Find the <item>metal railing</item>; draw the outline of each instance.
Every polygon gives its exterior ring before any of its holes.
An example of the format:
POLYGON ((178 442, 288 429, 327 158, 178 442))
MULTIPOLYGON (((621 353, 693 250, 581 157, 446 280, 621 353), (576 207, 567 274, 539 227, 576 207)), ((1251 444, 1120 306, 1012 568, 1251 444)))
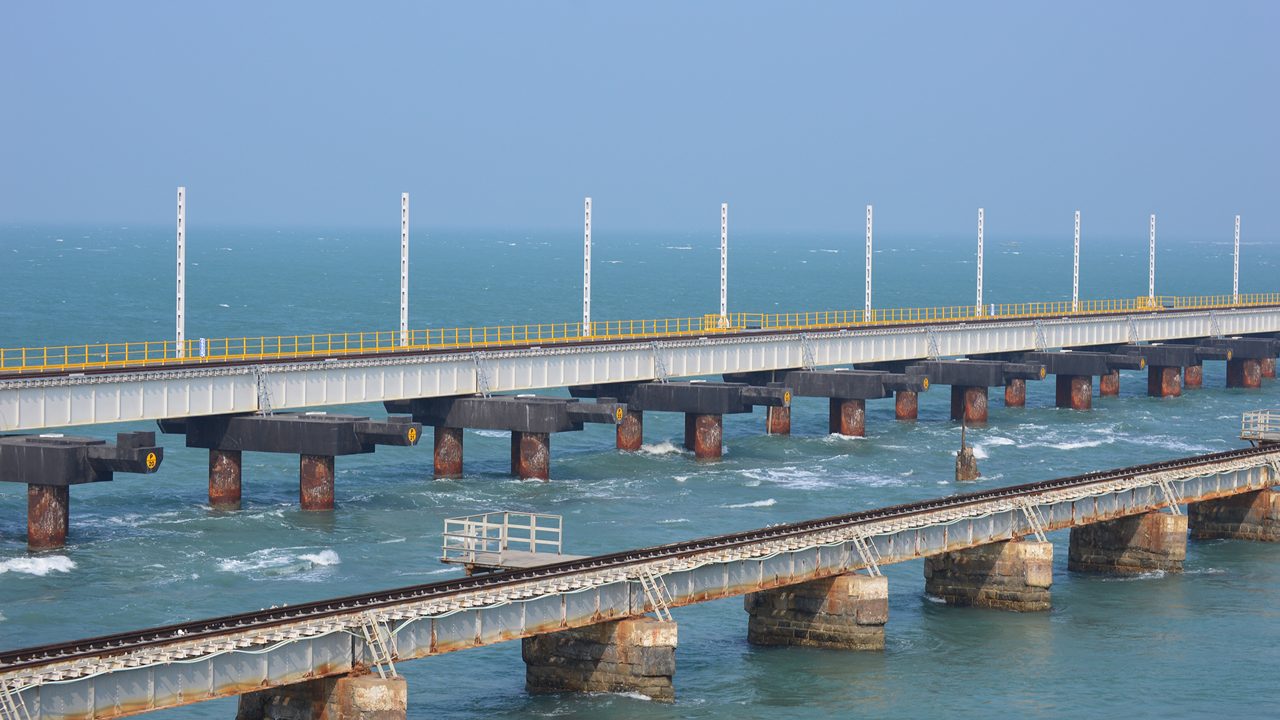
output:
POLYGON ((558 555, 562 555, 562 517, 558 515, 505 511, 494 512, 445 519, 442 562, 471 565, 481 561, 489 561, 507 550, 558 555))
POLYGON ((1240 438, 1246 440, 1280 440, 1280 410, 1258 410, 1243 412, 1240 438))
POLYGON ((735 312, 722 319, 717 313, 691 317, 638 320, 593 321, 587 334, 580 322, 456 328, 429 328, 409 331, 407 345, 401 344, 398 330, 269 336, 190 339, 183 342, 181 354, 175 341, 150 341, 0 348, 0 373, 58 372, 269 360, 308 359, 361 355, 442 350, 475 350, 514 346, 675 338, 757 330, 814 330, 924 323, 1062 317, 1188 309, 1222 309, 1280 305, 1280 293, 1242 294, 1236 303, 1230 295, 1084 300, 1074 312, 1069 301, 933 307, 774 313, 735 312))

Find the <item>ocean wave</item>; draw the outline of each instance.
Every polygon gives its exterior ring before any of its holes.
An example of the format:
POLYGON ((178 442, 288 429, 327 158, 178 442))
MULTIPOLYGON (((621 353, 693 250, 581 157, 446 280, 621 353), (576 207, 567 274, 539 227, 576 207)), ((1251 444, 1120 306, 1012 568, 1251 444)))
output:
POLYGON ((1119 575, 1100 578, 1104 582, 1129 582, 1164 578, 1167 573, 1163 570, 1153 570, 1129 575, 1119 575))
POLYGON ((659 520, 657 524, 680 524, 692 522, 687 518, 674 518, 670 519, 659 520))
POLYGON ((290 551, 302 548, 268 548, 255 551, 242 558, 227 558, 219 561, 218 567, 221 571, 242 574, 284 575, 307 572, 319 568, 335 565, 342 561, 336 552, 330 549, 326 549, 316 552, 296 554, 290 551))
POLYGON ((656 444, 642 444, 639 452, 643 454, 654 455, 662 455, 677 454, 685 452, 683 448, 679 447, 668 441, 664 441, 656 444))
POLYGON ((772 498, 768 498, 768 499, 743 503, 720 505, 719 507, 727 509, 737 509, 757 507, 770 507, 776 505, 776 500, 772 498))
POLYGON ((665 246, 665 249, 672 250, 685 251, 689 251, 694 250, 692 246, 685 245, 683 246, 665 246))
POLYGON ((505 431, 491 430, 472 430, 471 432, 482 437, 497 438, 503 438, 507 437, 511 434, 505 431))
POLYGON ((57 556, 12 558, 8 560, 0 561, 0 575, 10 572, 28 574, 43 577, 52 572, 68 573, 77 566, 69 557, 59 555, 57 556))

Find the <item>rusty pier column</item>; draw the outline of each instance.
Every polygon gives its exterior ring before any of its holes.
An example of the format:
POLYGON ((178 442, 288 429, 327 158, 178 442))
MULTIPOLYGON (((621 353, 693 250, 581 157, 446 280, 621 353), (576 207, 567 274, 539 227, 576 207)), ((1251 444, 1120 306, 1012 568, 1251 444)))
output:
POLYGON ((791 435, 791 406, 781 407, 770 406, 766 408, 766 432, 770 435, 791 435))
POLYGON ((1006 407, 1025 407, 1026 401, 1026 380, 1022 378, 1010 378, 1004 388, 1004 401, 1006 407))
POLYGON ((218 450, 210 449, 209 455, 208 494, 210 506, 216 510, 237 510, 241 508, 242 494, 242 452, 238 450, 218 450))
POLYGON ((829 403, 829 433, 847 436, 860 437, 865 437, 865 399, 855 399, 830 398, 829 403))
POLYGON ((511 431, 511 462, 512 474, 521 479, 535 479, 545 481, 549 481, 550 449, 550 433, 511 431))
POLYGON ((621 421, 616 427, 616 449, 626 451, 639 451, 643 444, 643 411, 627 409, 624 414, 621 421))
POLYGON ((1120 381, 1119 370, 1113 370, 1099 378, 1099 395, 1102 397, 1115 397, 1119 395, 1120 381))
POLYGON ((1231 388, 1238 388, 1255 389, 1261 387, 1261 362, 1257 359, 1233 359, 1227 361, 1226 387, 1231 388))
POLYGON ((986 423, 988 419, 988 389, 984 386, 960 386, 952 385, 951 390, 951 419, 958 421, 962 420, 968 424, 986 423))
POLYGON ((1203 366, 1198 364, 1184 367, 1183 372, 1183 384, 1186 389, 1198 389, 1203 387, 1203 366))
POLYGON ((334 509, 335 456, 326 456, 302 454, 300 458, 300 504, 303 511, 326 511, 334 509))
POLYGON ((1180 397, 1182 389, 1181 366, 1176 367, 1148 365, 1148 396, 1153 397, 1180 397))
POLYGON ((1277 377, 1276 368, 1276 358, 1262 358, 1260 361, 1260 373, 1262 378, 1267 379, 1274 379, 1277 377))
POLYGON ((1091 410, 1092 390, 1092 376, 1084 376, 1057 374, 1056 381, 1055 403, 1058 408, 1077 410, 1091 410))
POLYGON ((918 419, 918 392, 910 390, 898 390, 895 394, 895 419, 902 421, 914 421, 918 419))
POLYGON ((60 548, 65 545, 69 524, 69 485, 36 485, 28 484, 28 494, 27 546, 29 551, 36 551, 60 548))
POLYGON ((464 443, 464 433, 462 428, 442 426, 436 425, 434 429, 433 470, 435 478, 460 478, 463 473, 464 443))
POLYGON ((705 414, 685 413, 685 433, 684 442, 685 448, 693 451, 696 459, 702 460, 717 459, 722 457, 723 415, 715 414, 705 414))

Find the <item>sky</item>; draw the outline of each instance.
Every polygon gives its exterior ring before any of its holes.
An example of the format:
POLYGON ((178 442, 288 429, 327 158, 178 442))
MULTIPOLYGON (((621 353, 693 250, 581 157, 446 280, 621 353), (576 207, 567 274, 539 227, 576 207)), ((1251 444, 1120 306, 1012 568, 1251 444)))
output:
POLYGON ((1158 213, 1162 237, 1230 238, 1234 214, 1241 214, 1246 240, 1280 237, 1277 94, 1280 78, 1280 3, 1272 2, 1082 2, 600 2, 346 3, 310 2, 11 2, 0 13, 0 223, 172 222, 176 186, 188 187, 188 224, 398 228, 399 193, 410 192, 414 227, 546 230, 581 227, 582 197, 592 195, 594 227, 634 231, 718 231, 720 202, 730 202, 732 229, 764 233, 861 231, 865 205, 875 204, 877 230, 924 235, 971 235, 983 205, 988 229, 1034 237, 1070 233, 1073 210, 1081 209, 1085 231, 1104 236, 1145 235, 1148 213, 1158 213))

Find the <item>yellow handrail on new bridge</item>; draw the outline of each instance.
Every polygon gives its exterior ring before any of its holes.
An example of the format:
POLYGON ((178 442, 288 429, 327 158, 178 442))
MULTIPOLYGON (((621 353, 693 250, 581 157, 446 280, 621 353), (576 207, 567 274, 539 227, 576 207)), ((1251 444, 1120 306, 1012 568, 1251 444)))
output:
POLYGON ((187 340, 180 358, 175 341, 147 341, 8 348, 0 349, 0 373, 56 372, 270 360, 280 360, 442 350, 477 350, 515 346, 631 340, 653 340, 759 330, 797 331, 974 320, 1000 320, 1078 316, 1187 309, 1223 309, 1280 304, 1280 293, 1241 294, 1237 302, 1229 295, 1093 300, 1082 300, 1074 311, 1071 301, 995 304, 980 308, 972 305, 920 308, 821 311, 788 313, 731 312, 723 321, 718 314, 679 318, 595 321, 586 336, 581 322, 456 328, 434 328, 411 330, 408 345, 401 345, 396 330, 187 340))

